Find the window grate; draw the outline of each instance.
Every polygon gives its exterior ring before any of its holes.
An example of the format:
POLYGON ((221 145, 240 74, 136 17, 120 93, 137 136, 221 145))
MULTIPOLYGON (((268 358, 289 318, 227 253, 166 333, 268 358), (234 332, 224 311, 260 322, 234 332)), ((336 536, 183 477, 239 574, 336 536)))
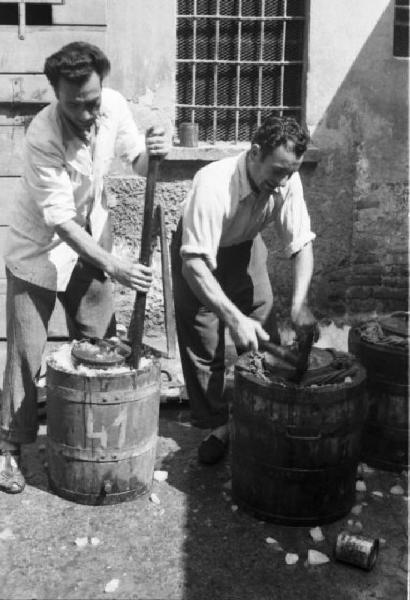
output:
POLYGON ((177 0, 177 126, 184 121, 198 122, 199 128, 199 139, 206 142, 231 141, 235 142, 249 140, 253 132, 265 117, 272 113, 293 116, 300 120, 302 115, 302 83, 304 56, 305 0, 177 0))
POLYGON ((409 31, 410 15, 410 4, 409 0, 396 0, 395 4, 394 27, 393 56, 398 57, 410 57, 409 31))

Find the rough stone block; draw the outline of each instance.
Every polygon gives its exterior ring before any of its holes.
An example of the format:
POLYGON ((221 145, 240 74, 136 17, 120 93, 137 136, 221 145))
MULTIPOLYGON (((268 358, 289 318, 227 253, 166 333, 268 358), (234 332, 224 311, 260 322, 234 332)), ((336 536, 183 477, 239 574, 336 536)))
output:
POLYGON ((350 268, 342 268, 344 269, 340 269, 333 271, 334 272, 328 274, 327 276, 329 283, 344 281, 345 282, 347 277, 350 275, 350 268))
POLYGON ((355 264, 352 268, 352 276, 367 275, 381 275, 383 271, 383 266, 379 264, 355 264))
POLYGON ((350 299, 350 298, 361 299, 365 299, 369 298, 372 294, 372 289, 373 288, 369 287, 354 286, 349 288, 346 292, 346 297, 350 299))
POLYGON ((366 299, 355 299, 349 300, 348 305, 349 312, 354 313, 365 313, 370 312, 376 310, 377 306, 376 300, 373 298, 366 299))
POLYGON ((408 287, 401 288, 383 287, 373 289, 373 294, 375 298, 388 299, 402 300, 406 300, 408 296, 408 287))
POLYGON ((370 251, 377 249, 378 245, 378 240, 374 236, 366 235, 366 236, 362 235, 359 237, 358 235, 354 242, 354 248, 355 252, 362 253, 367 253, 370 251))
POLYGON ((382 279, 381 274, 377 275, 377 274, 372 275, 364 274, 354 275, 350 276, 349 280, 349 284, 353 286, 368 286, 379 285, 382 283, 382 279))
POLYGON ((402 275, 408 277, 409 272, 407 264, 403 264, 395 265, 397 264, 393 264, 392 265, 388 265, 385 269, 386 273, 388 273, 392 275, 402 275))
POLYGON ((359 252, 355 251, 354 253, 352 262, 355 264, 364 264, 368 265, 376 263, 380 262, 379 261, 379 257, 375 254, 367 253, 363 252, 359 252))
POLYGON ((389 287, 400 288, 405 287, 408 283, 408 275, 406 276, 384 276, 382 279, 382 284, 385 286, 389 287))

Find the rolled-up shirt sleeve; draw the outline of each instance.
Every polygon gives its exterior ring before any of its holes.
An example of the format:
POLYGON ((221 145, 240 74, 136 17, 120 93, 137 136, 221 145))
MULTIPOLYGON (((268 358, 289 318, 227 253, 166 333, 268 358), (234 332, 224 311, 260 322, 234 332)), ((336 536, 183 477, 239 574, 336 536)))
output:
POLYGON ((59 155, 58 149, 51 146, 49 150, 34 144, 27 139, 25 153, 25 173, 24 182, 31 198, 35 203, 46 225, 51 228, 75 218, 77 213, 74 198, 72 184, 64 164, 63 157, 59 155))
POLYGON ((118 125, 116 145, 116 153, 125 163, 130 164, 138 157, 145 154, 146 147, 145 142, 145 134, 138 129, 130 109, 126 100, 121 94, 117 93, 117 97, 116 101, 118 106, 119 121, 118 125))
POLYGON ((192 188, 185 202, 183 214, 183 226, 182 243, 180 253, 183 260, 192 255, 202 256, 211 270, 215 270, 217 265, 216 259, 222 232, 225 208, 222 200, 212 184, 201 172, 194 177, 192 188))
POLYGON ((289 257, 298 252, 308 243, 314 240, 317 236, 311 230, 311 224, 310 219, 304 198, 302 183, 298 173, 294 173, 289 181, 284 201, 276 221, 276 228, 282 240, 286 256, 289 257))

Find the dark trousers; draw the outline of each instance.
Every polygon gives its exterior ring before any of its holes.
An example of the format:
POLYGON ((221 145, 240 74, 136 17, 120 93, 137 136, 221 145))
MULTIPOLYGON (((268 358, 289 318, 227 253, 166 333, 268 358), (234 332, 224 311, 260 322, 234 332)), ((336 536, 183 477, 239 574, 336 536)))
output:
MULTIPOLYGON (((182 262, 179 252, 181 246, 182 228, 180 223, 174 235, 171 246, 172 273, 176 323, 181 362, 191 410, 191 420, 194 425, 201 428, 213 428, 227 423, 229 414, 227 396, 225 392, 225 324, 196 298, 182 274, 182 262)), ((272 290, 266 266, 267 250, 259 234, 254 240, 230 247, 220 248, 217 257, 217 269, 213 274, 230 300, 245 314, 264 324, 274 341, 278 341, 278 332, 272 309, 273 303, 272 290)))
POLYGON ((32 284, 16 277, 7 269, 7 298, 6 302, 7 322, 7 354, 1 410, 1 433, 4 439, 17 443, 30 443, 36 440, 38 425, 35 380, 41 370, 42 356, 46 345, 48 324, 58 296, 65 309, 70 339, 80 339, 84 337, 109 337, 116 334, 116 329, 112 293, 112 284, 102 271, 86 263, 78 261, 65 292, 56 292, 32 284))

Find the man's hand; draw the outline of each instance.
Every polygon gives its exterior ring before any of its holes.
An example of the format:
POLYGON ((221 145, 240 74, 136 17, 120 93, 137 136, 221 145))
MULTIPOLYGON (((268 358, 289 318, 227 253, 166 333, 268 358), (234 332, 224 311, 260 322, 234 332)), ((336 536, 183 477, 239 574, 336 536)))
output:
POLYGON ((111 277, 123 285, 142 293, 147 293, 152 283, 152 269, 142 264, 134 262, 128 259, 116 257, 113 257, 113 266, 109 273, 111 277))
POLYGON ((237 348, 243 349, 243 351, 250 350, 257 351, 259 347, 259 341, 261 340, 265 341, 269 340, 269 334, 265 331, 260 323, 249 317, 242 315, 241 319, 238 319, 234 326, 230 326, 229 328, 231 336, 237 348))
POLYGON ((316 320, 313 314, 310 309, 306 304, 303 304, 299 307, 292 307, 291 312, 291 319, 293 323, 296 327, 300 327, 312 325, 316 322, 316 320))
POLYGON ((146 133, 146 146, 147 152, 149 156, 159 156, 163 157, 168 153, 169 149, 169 143, 165 136, 165 131, 163 128, 155 127, 151 127, 146 133))
POLYGON ((319 337, 319 330, 316 319, 310 309, 305 303, 300 307, 292 307, 291 314, 291 319, 294 326, 297 337, 301 332, 305 331, 310 328, 313 328, 314 332, 314 341, 317 341, 319 337))

